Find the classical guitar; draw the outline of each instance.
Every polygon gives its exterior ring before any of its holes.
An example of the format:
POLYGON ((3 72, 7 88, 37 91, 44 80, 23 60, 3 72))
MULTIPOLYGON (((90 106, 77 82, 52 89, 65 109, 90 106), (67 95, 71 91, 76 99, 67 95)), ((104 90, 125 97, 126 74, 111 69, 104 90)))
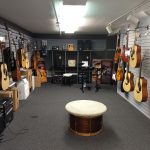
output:
MULTIPOLYGON (((12 71, 12 77, 14 81, 20 81, 21 79, 20 64, 19 66, 18 54, 16 53, 16 62, 15 60, 16 64, 16 67, 14 71, 12 71)), ((17 52, 16 44, 13 38, 13 43, 15 47, 16 52, 17 52)))
POLYGON ((7 66, 4 62, 3 50, 5 46, 5 43, 0 42, 0 46, 2 57, 2 62, 0 64, 0 89, 4 90, 8 89, 9 85, 9 76, 7 68, 7 66))
POLYGON ((114 57, 114 63, 118 63, 121 52, 120 43, 119 45, 120 41, 120 35, 121 34, 117 35, 117 38, 116 49, 114 57))
POLYGON ((122 61, 121 57, 119 57, 118 70, 117 68, 116 77, 117 82, 118 81, 122 81, 123 77, 123 70, 122 61))
POLYGON ((134 83, 133 79, 134 77, 133 72, 132 74, 129 70, 129 62, 127 62, 127 69, 124 75, 123 86, 123 88, 125 92, 129 92, 134 90, 134 83))
POLYGON ((141 61, 140 66, 139 75, 136 80, 134 91, 134 96, 135 100, 139 102, 143 102, 147 101, 148 95, 147 84, 147 80, 143 77, 141 77, 142 63, 144 61, 141 61))
POLYGON ((131 52, 130 56, 130 60, 129 58, 130 63, 130 67, 139 67, 140 66, 141 58, 141 46, 137 44, 136 43, 137 38, 136 34, 137 35, 135 30, 135 34, 134 45, 131 49, 130 54, 131 52))
POLYGON ((22 39, 20 34, 20 40, 18 41, 19 49, 17 51, 18 58, 20 66, 21 67, 26 68, 26 63, 25 52, 23 46, 24 48, 23 43, 24 45, 23 41, 23 37, 22 39))

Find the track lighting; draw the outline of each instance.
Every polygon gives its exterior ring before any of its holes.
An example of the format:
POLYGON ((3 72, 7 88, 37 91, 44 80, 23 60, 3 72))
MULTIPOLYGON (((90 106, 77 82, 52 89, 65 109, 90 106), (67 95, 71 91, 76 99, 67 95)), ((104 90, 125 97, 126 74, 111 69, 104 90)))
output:
POLYGON ((130 22, 135 25, 137 25, 139 23, 139 19, 133 15, 129 15, 126 20, 130 22))
POLYGON ((111 34, 113 31, 111 27, 111 24, 110 24, 106 26, 106 29, 109 34, 111 34))

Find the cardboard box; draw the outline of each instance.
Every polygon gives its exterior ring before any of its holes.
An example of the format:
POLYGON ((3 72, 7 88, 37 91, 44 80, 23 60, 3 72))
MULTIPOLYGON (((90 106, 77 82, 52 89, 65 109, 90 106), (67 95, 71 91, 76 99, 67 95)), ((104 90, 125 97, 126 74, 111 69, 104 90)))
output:
POLYGON ((41 87, 41 81, 40 77, 36 76, 35 77, 35 87, 41 87))
POLYGON ((11 91, 0 91, 0 98, 7 97, 13 98, 13 92, 11 91))
POLYGON ((13 111, 17 111, 17 110, 19 107, 19 97, 18 88, 14 87, 9 89, 8 90, 8 91, 12 91, 13 107, 13 111))
POLYGON ((28 70, 21 71, 21 75, 27 76, 26 77, 29 83, 29 88, 32 88, 32 69, 26 69, 28 70))

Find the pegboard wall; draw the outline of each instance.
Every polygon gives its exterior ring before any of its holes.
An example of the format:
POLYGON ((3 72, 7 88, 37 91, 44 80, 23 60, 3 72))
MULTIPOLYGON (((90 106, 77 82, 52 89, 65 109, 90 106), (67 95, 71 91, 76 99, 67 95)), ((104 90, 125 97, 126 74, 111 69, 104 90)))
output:
MULTIPOLYGON (((2 24, 0 24, 0 37, 5 37, 5 44, 6 42, 5 46, 7 47, 11 46, 11 50, 14 52, 14 56, 16 59, 16 52, 19 47, 19 41, 20 35, 23 36, 23 37, 25 40, 26 41, 24 45, 25 45, 25 50, 28 50, 26 49, 27 47, 26 48, 27 43, 26 45, 27 41, 29 43, 33 43, 34 41, 34 39, 28 35, 19 31, 15 30, 12 28, 8 27, 9 32, 10 36, 10 41, 11 45, 9 45, 8 32, 6 29, 6 27, 2 24), (13 43, 13 39, 15 44, 16 44, 16 49, 15 46, 13 43)), ((28 49, 29 59, 29 65, 31 65, 31 57, 33 49, 31 48, 28 49)), ((0 62, 2 62, 2 55, 0 50, 0 62)))
MULTIPOLYGON (((148 86, 147 84, 148 92, 148 100, 145 102, 139 102, 135 101, 134 97, 133 92, 125 93, 121 92, 120 87, 120 82, 118 82, 117 87, 117 92, 123 97, 130 103, 145 115, 149 118, 150 118, 150 29, 148 30, 145 28, 139 28, 139 32, 141 36, 138 39, 137 37, 136 43, 141 46, 141 54, 142 58, 144 55, 144 59, 142 67, 142 77, 143 77, 147 80, 148 86), (145 34, 147 31, 147 35, 145 34)), ((134 31, 130 31, 129 34, 129 40, 128 47, 130 48, 134 45, 135 33, 134 31)), ((137 77, 138 77, 139 73, 139 68, 133 68, 129 67, 129 69, 134 75, 134 85, 137 77)), ((144 18, 146 19, 141 20, 139 26, 144 27, 148 25, 150 25, 150 17, 148 18, 144 18)), ((120 46, 125 45, 126 45, 126 39, 124 34, 121 34, 120 46)), ((126 30, 125 28, 124 30, 126 30)))

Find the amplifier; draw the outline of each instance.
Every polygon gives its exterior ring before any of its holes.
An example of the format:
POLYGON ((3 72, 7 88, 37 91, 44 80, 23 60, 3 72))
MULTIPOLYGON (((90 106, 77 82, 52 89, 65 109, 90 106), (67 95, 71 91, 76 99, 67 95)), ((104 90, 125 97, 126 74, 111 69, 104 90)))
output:
POLYGON ((5 127, 12 121, 14 116, 13 113, 13 100, 10 98, 4 98, 0 100, 0 109, 2 112, 4 116, 4 121, 5 127))

